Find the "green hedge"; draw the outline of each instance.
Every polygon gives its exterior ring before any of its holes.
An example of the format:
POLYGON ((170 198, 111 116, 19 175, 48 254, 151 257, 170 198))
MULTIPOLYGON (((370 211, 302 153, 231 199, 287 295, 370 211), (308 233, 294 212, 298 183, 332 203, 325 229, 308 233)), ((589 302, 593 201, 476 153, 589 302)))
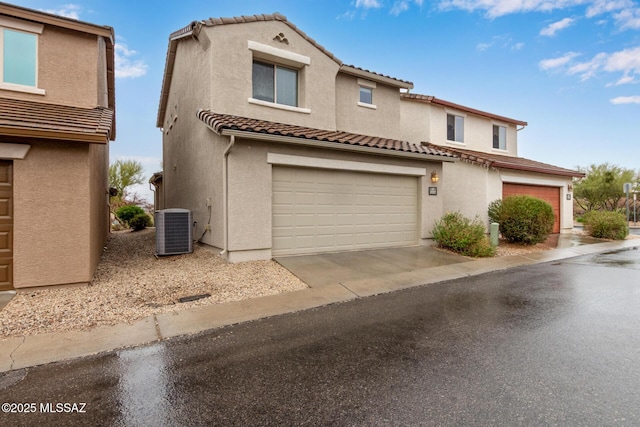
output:
POLYGON ((440 220, 435 222, 432 234, 434 239, 440 247, 465 255, 475 257, 489 257, 495 255, 495 250, 489 243, 485 233, 485 227, 479 219, 472 220, 457 212, 445 214, 440 220))
POLYGON ((119 208, 116 212, 117 217, 125 223, 127 224, 137 215, 145 214, 145 211, 141 207, 134 205, 126 205, 119 208))
POLYGON ((628 234, 628 226, 625 214, 617 212, 605 211, 588 211, 583 217, 585 228, 588 234, 593 237, 600 238, 618 240, 624 240, 628 234))
POLYGON ((490 221, 498 223, 501 234, 507 241, 531 245, 545 241, 553 229, 554 219, 554 215, 553 210, 550 204, 540 199, 531 196, 521 195, 516 196, 509 196, 503 199, 492 202, 489 206, 488 213, 490 221))

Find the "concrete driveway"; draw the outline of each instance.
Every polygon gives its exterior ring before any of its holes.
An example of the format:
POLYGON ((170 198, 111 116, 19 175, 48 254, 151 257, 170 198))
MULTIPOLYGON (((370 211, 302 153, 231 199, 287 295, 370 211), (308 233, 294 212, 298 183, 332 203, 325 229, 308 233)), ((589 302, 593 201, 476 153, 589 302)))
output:
POLYGON ((463 262, 469 262, 470 258, 441 251, 431 247, 417 246, 415 247, 407 247, 360 251, 281 257, 273 258, 279 263, 311 287, 317 287, 360 280, 376 278, 381 276, 404 273, 463 262))

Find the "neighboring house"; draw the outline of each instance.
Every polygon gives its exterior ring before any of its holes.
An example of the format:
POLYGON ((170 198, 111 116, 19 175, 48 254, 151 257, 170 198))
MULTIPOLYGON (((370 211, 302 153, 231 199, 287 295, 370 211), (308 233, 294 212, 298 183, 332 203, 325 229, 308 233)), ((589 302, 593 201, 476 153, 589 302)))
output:
POLYGON ((583 173, 523 158, 517 156, 517 133, 526 126, 525 122, 459 105, 430 96, 405 93, 401 95, 402 103, 402 128, 406 139, 420 142, 425 146, 444 150, 462 160, 453 164, 444 164, 443 177, 441 182, 445 211, 459 211, 468 216, 478 215, 483 221, 487 221, 487 207, 492 201, 511 195, 531 195, 547 201, 553 207, 555 218, 553 233, 570 232, 573 227, 572 177, 584 177, 583 173))
MULTIPOLYGON (((192 23, 170 36, 157 122, 163 133, 163 174, 152 179, 164 207, 192 209, 196 229, 194 233, 204 243, 221 248, 224 256, 232 262, 286 255, 425 244, 430 244, 432 224, 448 210, 463 210, 486 217, 487 203, 503 194, 487 184, 482 197, 468 198, 459 207, 449 193, 467 191, 463 188, 451 188, 451 183, 467 184, 462 177, 449 177, 450 172, 467 174, 471 180, 487 170, 455 160, 464 156, 456 148, 479 150, 483 140, 476 129, 455 118, 448 119, 427 103, 408 103, 413 83, 344 64, 280 14, 211 19, 192 23), (478 143, 446 145, 446 138, 460 139, 465 131, 467 140, 478 143), (451 123, 451 134, 447 135, 447 122, 451 123), (421 142, 442 142, 441 146, 421 142)), ((525 123, 502 118, 503 129, 498 129, 498 144, 503 136, 509 144, 498 151, 512 157, 516 154, 516 127, 525 123)), ((467 107, 460 115, 475 115, 467 107)))
POLYGON ((108 186, 108 155, 109 141, 115 138, 115 115, 113 29, 11 5, 0 3, 0 148, 0 291, 8 289, 89 282, 100 258, 109 229, 108 186))

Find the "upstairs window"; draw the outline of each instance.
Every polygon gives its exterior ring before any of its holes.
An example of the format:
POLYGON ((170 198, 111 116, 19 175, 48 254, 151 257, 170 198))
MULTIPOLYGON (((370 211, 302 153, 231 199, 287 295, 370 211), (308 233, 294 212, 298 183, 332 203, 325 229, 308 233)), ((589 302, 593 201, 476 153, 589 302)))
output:
POLYGON ((464 117, 451 114, 447 114, 447 140, 452 141, 464 143, 464 117))
POLYGON ((372 94, 373 90, 371 88, 365 87, 360 86, 359 91, 359 102, 365 104, 373 104, 373 98, 372 94))
POLYGON ((252 86, 253 84, 252 97, 259 100, 296 107, 298 106, 298 70, 258 61, 253 61, 252 86))
POLYGON ((506 150, 506 127, 503 126, 493 125, 493 149, 506 150))
POLYGON ((44 90, 38 89, 38 36, 43 30, 43 25, 6 17, 0 17, 0 88, 4 89, 44 94, 44 90))
POLYGON ((36 85, 36 65, 37 43, 37 35, 8 29, 3 29, 3 41, 2 45, 3 57, 3 82, 35 87, 36 85))

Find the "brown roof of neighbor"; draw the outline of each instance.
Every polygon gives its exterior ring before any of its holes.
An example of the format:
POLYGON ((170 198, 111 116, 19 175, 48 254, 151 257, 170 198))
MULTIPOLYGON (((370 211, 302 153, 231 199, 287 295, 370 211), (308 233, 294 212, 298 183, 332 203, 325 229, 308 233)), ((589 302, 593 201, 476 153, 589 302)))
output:
MULTIPOLYGON (((106 46, 107 86, 108 108, 115 112, 116 107, 115 90, 115 55, 114 48, 115 38, 114 29, 110 26, 94 24, 41 11, 5 3, 0 2, 0 14, 41 23, 93 35, 105 38, 106 46)), ((115 140, 115 117, 114 117, 110 135, 111 140, 115 140)))
POLYGON ((107 143, 110 138, 114 115, 113 111, 104 107, 84 108, 4 98, 0 98, 0 135, 30 138, 66 140, 95 143, 107 143))
POLYGON ((156 126, 160 128, 162 127, 164 115, 169 94, 169 87, 173 72, 177 42, 182 38, 193 35, 197 36, 203 26, 210 27, 223 25, 247 23, 266 21, 279 21, 285 24, 318 49, 338 64, 341 72, 345 72, 352 75, 354 71, 363 73, 371 79, 405 88, 413 88, 413 83, 366 70, 361 68, 343 64, 341 60, 336 57, 324 47, 292 23, 282 14, 275 12, 276 13, 223 18, 211 18, 201 21, 194 21, 182 28, 172 33, 169 37, 169 44, 165 66, 156 126))
POLYGON ((401 93, 401 99, 433 104, 456 109, 469 113, 517 125, 526 126, 529 124, 523 121, 518 120, 468 107, 458 104, 440 99, 433 96, 409 93, 401 93))
POLYGON ((341 144, 352 146, 368 147, 383 150, 429 156, 440 156, 451 159, 455 156, 437 147, 427 147, 410 143, 405 141, 338 131, 318 129, 236 116, 216 113, 202 109, 197 112, 197 117, 220 135, 225 130, 233 130, 270 135, 341 144))
POLYGON ((449 153, 467 162, 481 165, 486 167, 508 169, 549 174, 554 175, 573 177, 584 177, 585 173, 539 162, 524 158, 491 153, 487 153, 464 149, 445 147, 423 141, 424 146, 434 149, 438 149, 449 153))

